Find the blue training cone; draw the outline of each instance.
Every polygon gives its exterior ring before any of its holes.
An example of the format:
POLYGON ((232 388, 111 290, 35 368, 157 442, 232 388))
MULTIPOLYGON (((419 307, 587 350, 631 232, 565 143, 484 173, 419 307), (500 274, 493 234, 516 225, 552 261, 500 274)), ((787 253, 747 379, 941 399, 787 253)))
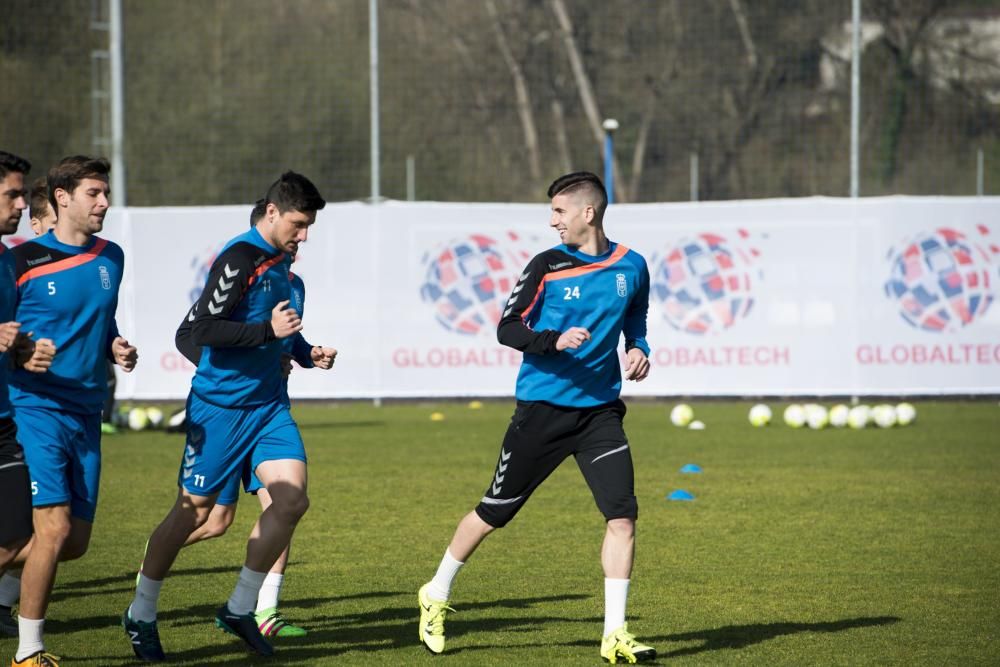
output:
POLYGON ((667 499, 677 501, 692 501, 696 498, 692 494, 682 489, 679 489, 674 491, 667 495, 667 499))
POLYGON ((699 465, 689 463, 683 466, 679 471, 681 473, 702 473, 702 469, 699 465))

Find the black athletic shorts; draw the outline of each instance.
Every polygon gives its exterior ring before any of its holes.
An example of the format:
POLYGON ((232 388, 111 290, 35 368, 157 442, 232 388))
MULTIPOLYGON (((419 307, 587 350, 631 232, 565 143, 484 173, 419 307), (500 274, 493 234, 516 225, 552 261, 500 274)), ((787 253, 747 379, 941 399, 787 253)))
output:
POLYGON ((518 402, 504 439, 494 476, 476 510, 481 519, 493 527, 503 527, 513 518, 534 491, 568 456, 573 455, 590 488, 599 509, 607 520, 618 518, 637 518, 637 503, 634 493, 634 470, 628 443, 623 428, 626 406, 620 399, 610 403, 587 408, 561 407, 542 402, 518 402))
POLYGON ((0 505, 3 509, 0 521, 0 546, 7 546, 28 538, 33 534, 31 489, 29 475, 22 448, 16 438, 17 428, 12 418, 0 418, 0 505))

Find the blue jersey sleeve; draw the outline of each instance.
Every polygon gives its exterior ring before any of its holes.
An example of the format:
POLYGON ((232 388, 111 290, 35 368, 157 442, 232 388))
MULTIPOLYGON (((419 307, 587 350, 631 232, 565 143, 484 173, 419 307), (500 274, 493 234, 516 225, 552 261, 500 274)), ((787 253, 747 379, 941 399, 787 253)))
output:
MULTIPOLYGON (((312 345, 305 340, 303 335, 299 332, 283 341, 283 351, 291 356, 302 368, 310 368, 314 367, 311 355, 312 345)), ((304 319, 305 286, 301 277, 290 272, 289 277, 291 307, 295 309, 299 316, 304 319)))
POLYGON ((626 351, 637 347, 648 357, 650 353, 650 349, 646 341, 648 304, 650 279, 645 259, 634 253, 639 270, 639 285, 630 302, 625 315, 623 329, 626 351))

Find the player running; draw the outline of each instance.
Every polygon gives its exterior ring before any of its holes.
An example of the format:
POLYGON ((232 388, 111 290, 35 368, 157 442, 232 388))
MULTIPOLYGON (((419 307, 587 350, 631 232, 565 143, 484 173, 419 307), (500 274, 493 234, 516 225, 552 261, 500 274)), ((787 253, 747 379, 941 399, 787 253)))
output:
POLYGON ((656 650, 637 641, 625 624, 626 601, 633 562, 637 502, 633 490, 633 463, 622 424, 626 409, 619 397, 622 376, 616 347, 624 333, 627 362, 625 379, 639 381, 647 378, 649 349, 645 340, 649 282, 645 260, 637 253, 607 239, 602 226, 608 196, 598 177, 585 171, 562 176, 549 187, 552 214, 549 225, 558 231, 562 244, 535 256, 519 278, 498 326, 498 341, 525 353, 516 386, 517 405, 503 441, 495 473, 479 505, 461 520, 432 580, 418 590, 420 614, 419 639, 435 655, 445 649, 445 623, 453 578, 487 535, 511 521, 537 487, 570 455, 574 456, 607 523, 601 558, 605 576, 605 619, 600 654, 606 661, 643 661, 655 658, 656 650))
MULTIPOLYGON (((290 544, 281 554, 266 576, 257 600, 255 615, 261 634, 266 637, 299 637, 308 634, 305 629, 288 622, 277 608, 289 556, 290 544)), ((183 547, 225 535, 235 518, 242 474, 237 473, 232 476, 218 496, 207 521, 189 536, 183 547)), ((283 399, 290 406, 287 381, 293 360, 304 368, 329 368, 335 360, 336 350, 314 346, 306 342, 301 331, 282 341, 283 399)), ((201 349, 191 343, 191 323, 185 318, 177 332, 176 347, 195 365, 199 365, 201 349)), ((300 316, 304 316, 305 287, 301 277, 290 272, 291 306, 300 316)), ((253 474, 247 491, 256 495, 264 511, 271 503, 270 496, 257 477, 253 474)), ((263 199, 257 202, 250 216, 251 228, 266 214, 267 201, 263 199)))
POLYGON ((253 229, 231 240, 213 263, 203 293, 189 314, 192 344, 203 347, 187 405, 188 431, 179 477, 180 485, 176 504, 151 535, 133 601, 123 614, 123 624, 137 657, 151 662, 165 659, 156 624, 157 601, 163 580, 188 536, 207 520, 218 494, 234 473, 257 474, 273 503, 261 514, 248 541, 245 562, 232 595, 216 614, 217 626, 240 637, 253 652, 270 656, 274 649, 261 634, 253 612, 265 575, 289 543, 295 527, 308 508, 306 489, 306 456, 299 431, 282 396, 281 342, 303 328, 298 313, 290 308, 289 255, 294 255, 325 203, 315 186, 302 175, 287 171, 268 189, 266 213, 253 229))
POLYGON ((17 368, 10 375, 11 399, 32 482, 34 537, 25 550, 19 617, 19 645, 12 665, 56 665, 56 658, 46 652, 42 637, 44 620, 59 560, 79 559, 88 549, 97 504, 100 473, 100 424, 106 384, 105 360, 111 358, 128 373, 137 365, 137 350, 119 335, 115 317, 124 261, 120 246, 99 237, 109 205, 108 160, 77 155, 63 159, 48 172, 49 199, 58 219, 52 232, 13 248, 18 291, 17 318, 23 329, 36 335, 35 354, 48 350, 51 367, 42 375, 17 368))

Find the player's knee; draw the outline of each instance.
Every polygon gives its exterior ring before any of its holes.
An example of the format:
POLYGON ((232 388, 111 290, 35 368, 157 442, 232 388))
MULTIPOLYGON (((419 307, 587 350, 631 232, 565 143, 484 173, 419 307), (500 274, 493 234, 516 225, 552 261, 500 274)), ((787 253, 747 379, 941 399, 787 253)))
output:
POLYGON ((308 495, 304 492, 293 494, 287 494, 280 499, 274 499, 271 508, 277 512, 283 521, 294 523, 301 519, 308 510, 310 503, 308 495))
POLYGON ((36 522, 34 527, 36 540, 42 543, 54 546, 61 550, 68 540, 71 533, 71 524, 69 517, 57 516, 50 516, 43 520, 36 522))
POLYGON ((635 533, 635 520, 631 518, 615 518, 607 520, 607 531, 619 540, 630 540, 634 539, 635 533))

